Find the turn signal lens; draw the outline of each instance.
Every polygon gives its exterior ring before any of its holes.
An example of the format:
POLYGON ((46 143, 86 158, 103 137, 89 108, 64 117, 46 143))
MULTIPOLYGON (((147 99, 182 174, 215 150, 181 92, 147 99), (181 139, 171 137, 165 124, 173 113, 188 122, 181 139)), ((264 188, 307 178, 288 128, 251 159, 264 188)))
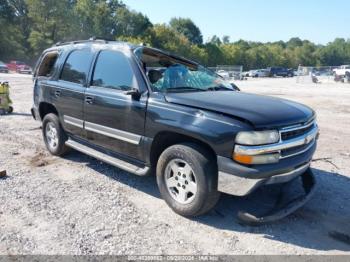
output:
POLYGON ((247 164, 252 164, 253 158, 252 156, 244 155, 242 155, 234 153, 233 155, 233 159, 238 162, 240 163, 247 164))
POLYGON ((233 155, 233 159, 238 162, 244 164, 267 164, 276 163, 279 161, 280 155, 279 153, 270 154, 260 155, 251 156, 249 155, 243 155, 235 153, 233 155))

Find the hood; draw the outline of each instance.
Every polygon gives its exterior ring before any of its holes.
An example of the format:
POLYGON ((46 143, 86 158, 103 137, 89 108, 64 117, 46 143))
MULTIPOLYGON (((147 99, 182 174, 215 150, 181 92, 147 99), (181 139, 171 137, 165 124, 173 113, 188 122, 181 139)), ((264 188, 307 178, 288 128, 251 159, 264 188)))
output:
POLYGON ((170 93, 165 94, 165 98, 168 102, 222 113, 231 116, 249 121, 255 128, 267 128, 291 125, 306 122, 312 118, 315 112, 310 108, 304 105, 294 102, 288 100, 252 94, 240 92, 220 91, 208 91, 206 92, 170 93))

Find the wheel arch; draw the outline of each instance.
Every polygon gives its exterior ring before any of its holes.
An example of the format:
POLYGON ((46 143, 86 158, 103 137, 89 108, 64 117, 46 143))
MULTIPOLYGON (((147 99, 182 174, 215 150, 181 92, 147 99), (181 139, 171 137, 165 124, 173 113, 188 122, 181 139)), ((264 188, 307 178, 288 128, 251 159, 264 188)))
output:
POLYGON ((159 158, 163 151, 171 146, 176 144, 185 143, 191 143, 201 147, 207 151, 212 156, 217 166, 217 161, 216 154, 213 148, 208 144, 194 137, 170 131, 162 131, 157 134, 154 138, 152 142, 150 153, 150 163, 153 168, 155 168, 157 164, 159 158))
POLYGON ((46 115, 50 113, 57 114, 55 115, 59 116, 58 112, 55 106, 50 103, 45 102, 41 102, 39 105, 39 114, 42 121, 46 115))

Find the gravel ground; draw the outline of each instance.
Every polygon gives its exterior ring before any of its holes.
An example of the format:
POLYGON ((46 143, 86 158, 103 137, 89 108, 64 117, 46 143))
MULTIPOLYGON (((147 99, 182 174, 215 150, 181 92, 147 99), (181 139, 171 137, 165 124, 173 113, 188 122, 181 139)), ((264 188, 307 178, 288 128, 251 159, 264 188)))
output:
POLYGON ((12 115, 0 116, 0 169, 6 169, 8 174, 7 179, 0 179, 0 254, 149 254, 153 255, 168 254, 350 254, 350 190, 350 84, 296 84, 295 79, 262 79, 243 81, 237 83, 244 91, 286 98, 304 103, 312 107, 317 111, 321 133, 318 149, 312 166, 318 180, 318 191, 309 203, 294 214, 274 224, 257 227, 244 226, 237 223, 234 217, 240 206, 261 206, 262 193, 271 193, 261 190, 247 198, 241 198, 223 195, 216 209, 208 215, 195 219, 187 219, 173 213, 160 198, 154 177, 137 177, 77 152, 73 151, 64 158, 51 157, 45 149, 41 134, 40 123, 33 120, 29 112, 32 102, 32 86, 31 77, 14 74, 0 74, 0 80, 6 80, 10 82, 15 111, 12 115))

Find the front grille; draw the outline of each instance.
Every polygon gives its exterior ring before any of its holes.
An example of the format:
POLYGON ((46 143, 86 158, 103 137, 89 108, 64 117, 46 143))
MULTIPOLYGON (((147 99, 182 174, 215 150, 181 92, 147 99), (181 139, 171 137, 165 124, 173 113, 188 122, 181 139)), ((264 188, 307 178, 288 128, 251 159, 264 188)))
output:
POLYGON ((299 154, 303 152, 308 149, 309 146, 310 148, 310 144, 305 144, 303 145, 287 149, 281 150, 281 157, 284 158, 296 155, 297 154, 299 154))
POLYGON ((282 130, 281 133, 281 137, 282 141, 290 140, 291 139, 296 138, 303 135, 307 133, 314 128, 315 123, 314 122, 305 126, 300 126, 299 128, 295 128, 288 130, 288 129, 285 131, 282 130))
POLYGON ((281 138, 282 142, 289 142, 293 143, 292 139, 296 139, 296 141, 302 140, 305 139, 304 143, 297 146, 292 147, 285 149, 280 150, 281 158, 285 158, 300 154, 310 149, 314 143, 315 139, 314 137, 312 140, 307 139, 307 134, 316 127, 317 127, 316 124, 315 120, 312 120, 303 125, 297 126, 287 127, 281 130, 280 131, 281 138))

